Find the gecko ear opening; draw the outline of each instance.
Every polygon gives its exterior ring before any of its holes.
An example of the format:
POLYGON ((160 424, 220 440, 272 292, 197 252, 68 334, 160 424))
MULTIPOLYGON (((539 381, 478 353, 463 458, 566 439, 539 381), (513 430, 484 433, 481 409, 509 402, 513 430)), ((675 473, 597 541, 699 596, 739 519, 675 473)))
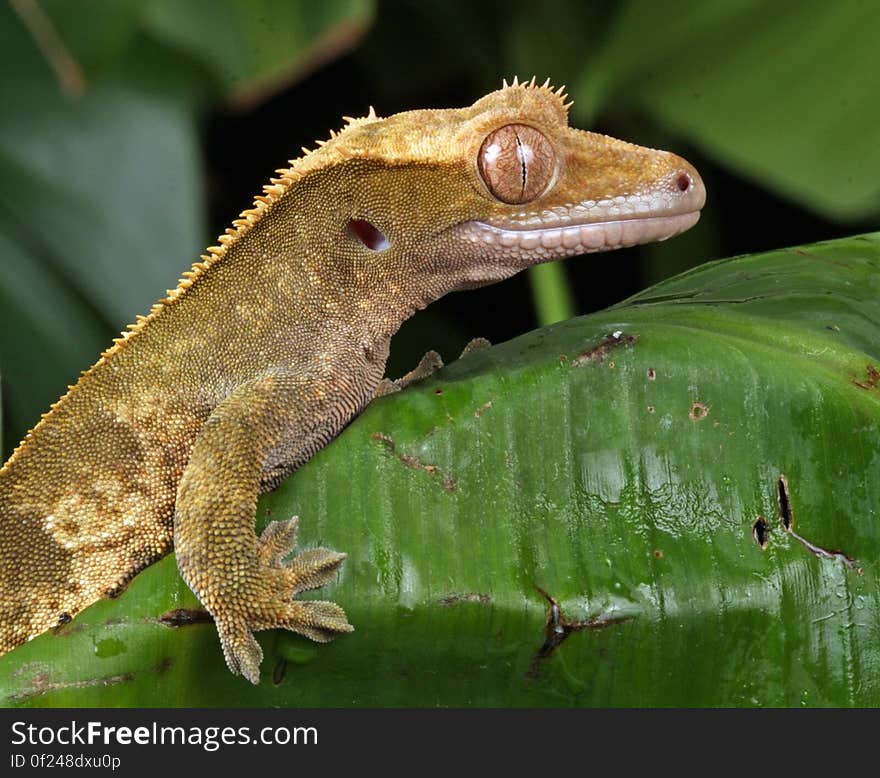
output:
POLYGON ((349 234, 358 239, 365 246, 371 250, 376 251, 382 251, 390 247, 390 242, 385 234, 382 232, 370 222, 362 219, 350 219, 347 226, 349 234))

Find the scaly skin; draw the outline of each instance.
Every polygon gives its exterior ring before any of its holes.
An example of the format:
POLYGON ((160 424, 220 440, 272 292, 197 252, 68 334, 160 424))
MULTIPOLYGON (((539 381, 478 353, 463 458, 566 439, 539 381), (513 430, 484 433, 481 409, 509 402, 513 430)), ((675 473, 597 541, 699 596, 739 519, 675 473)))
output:
POLYGON ((343 611, 332 603, 294 600, 295 593, 323 585, 334 576, 345 555, 317 548, 284 562, 294 545, 296 520, 271 524, 258 539, 254 532, 256 498, 310 458, 368 403, 382 379, 391 336, 412 313, 448 292, 495 282, 538 262, 674 236, 695 223, 706 196, 697 172, 680 157, 570 128, 562 95, 533 83, 506 86, 461 110, 428 110, 354 120, 320 147, 291 163, 168 296, 128 329, 43 417, 0 471, 0 652, 7 651, 73 616, 96 599, 118 593, 137 572, 175 548, 181 574, 214 618, 229 667, 257 683, 262 654, 251 632, 280 626, 322 641, 351 630, 343 611))

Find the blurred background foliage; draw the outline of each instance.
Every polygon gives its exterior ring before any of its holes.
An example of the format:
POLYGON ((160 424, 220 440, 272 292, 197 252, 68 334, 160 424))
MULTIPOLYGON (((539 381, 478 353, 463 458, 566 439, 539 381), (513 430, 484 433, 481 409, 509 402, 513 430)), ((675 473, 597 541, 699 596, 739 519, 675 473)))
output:
POLYGON ((448 297, 414 318, 395 339, 389 373, 400 374, 431 346, 451 357, 474 335, 501 341, 546 322, 604 307, 648 285, 707 259, 862 232, 880 227, 880 16, 872 0, 777 2, 758 0, 487 1, 441 0, 10 0, 0 6, 0 368, 3 380, 4 454, 124 326, 150 307, 257 193, 274 169, 342 124, 341 115, 361 115, 373 104, 381 116, 412 108, 463 106, 499 86, 502 77, 535 75, 569 87, 574 125, 680 153, 699 167, 710 195, 700 224, 682 239, 546 267, 498 286, 448 297))

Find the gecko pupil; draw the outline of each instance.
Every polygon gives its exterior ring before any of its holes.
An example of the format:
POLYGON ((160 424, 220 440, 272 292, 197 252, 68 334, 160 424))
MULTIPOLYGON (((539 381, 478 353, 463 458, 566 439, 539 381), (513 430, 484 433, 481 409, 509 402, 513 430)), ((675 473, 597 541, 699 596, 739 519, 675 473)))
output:
POLYGON ((544 193, 553 179, 556 163, 554 150, 547 138, 539 131, 527 125, 510 124, 493 131, 484 141, 479 152, 478 167, 480 175, 490 193, 503 203, 517 204, 532 201, 544 193))
POLYGON ((521 178, 521 197, 525 195, 528 176, 528 166, 526 162, 527 157, 530 156, 528 147, 524 147, 522 141, 517 134, 517 151, 520 162, 521 178))

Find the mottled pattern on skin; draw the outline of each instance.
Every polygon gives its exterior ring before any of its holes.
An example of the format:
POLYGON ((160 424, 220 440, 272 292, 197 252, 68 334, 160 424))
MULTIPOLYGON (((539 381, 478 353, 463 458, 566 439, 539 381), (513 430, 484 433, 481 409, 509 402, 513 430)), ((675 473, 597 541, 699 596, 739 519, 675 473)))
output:
POLYGON ((340 607, 332 603, 294 600, 299 592, 321 586, 336 577, 344 554, 313 548, 285 562, 295 543, 296 519, 270 524, 259 538, 254 533, 256 499, 324 446, 369 402, 382 379, 391 336, 411 313, 450 291, 496 282, 534 264, 570 255, 669 237, 694 224, 705 197, 697 171, 677 156, 570 128, 562 93, 533 83, 506 85, 465 109, 413 111, 381 119, 371 111, 286 168, 167 296, 127 330, 50 410, 0 469, 0 653, 70 619, 97 598, 118 594, 133 575, 175 547, 182 576, 214 617, 228 667, 257 683, 262 654, 252 632, 281 626, 323 642, 352 629, 340 607), (517 137, 498 155, 486 139, 501 129, 498 138, 517 137), (533 200, 511 204, 492 189, 497 186, 533 200), (529 144, 541 147, 541 170, 534 169, 529 144))

